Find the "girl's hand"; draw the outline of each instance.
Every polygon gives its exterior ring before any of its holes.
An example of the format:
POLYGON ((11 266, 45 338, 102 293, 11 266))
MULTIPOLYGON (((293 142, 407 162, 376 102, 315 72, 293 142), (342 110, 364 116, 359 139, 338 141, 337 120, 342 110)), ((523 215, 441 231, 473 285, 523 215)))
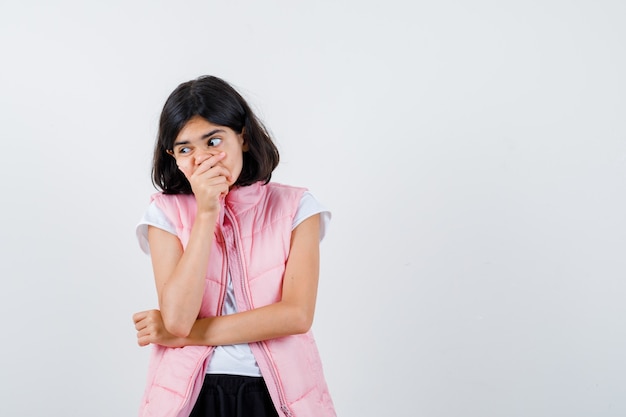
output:
POLYGON ((148 310, 134 314, 133 319, 137 333, 137 337, 139 346, 146 346, 150 344, 156 344, 167 347, 180 347, 185 346, 185 339, 170 334, 165 328, 161 314, 159 310, 148 310))
POLYGON ((218 163, 225 157, 225 153, 223 152, 217 154, 208 156, 202 160, 195 159, 188 165, 179 165, 179 168, 190 182, 192 190, 196 198, 199 212, 217 212, 220 208, 220 199, 224 198, 229 190, 229 182, 231 178, 230 171, 218 163))

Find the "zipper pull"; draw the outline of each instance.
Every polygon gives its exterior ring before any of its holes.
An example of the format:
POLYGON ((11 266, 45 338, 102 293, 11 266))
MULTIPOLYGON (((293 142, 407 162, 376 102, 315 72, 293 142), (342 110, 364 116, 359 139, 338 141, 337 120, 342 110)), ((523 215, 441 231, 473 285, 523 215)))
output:
POLYGON ((290 410, 287 406, 288 405, 283 404, 282 406, 281 404, 281 409, 284 414, 288 417, 292 417, 292 414, 290 410))

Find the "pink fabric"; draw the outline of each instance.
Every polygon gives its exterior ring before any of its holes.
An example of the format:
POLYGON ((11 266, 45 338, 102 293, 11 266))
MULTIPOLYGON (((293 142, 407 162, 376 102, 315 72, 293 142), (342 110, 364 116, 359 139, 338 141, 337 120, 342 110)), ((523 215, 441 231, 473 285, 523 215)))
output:
MULTIPOLYGON (((292 222, 304 189, 272 183, 266 185, 256 184, 231 190, 225 200, 216 231, 206 278, 205 290, 199 318, 220 314, 226 287, 227 269, 229 265, 239 311, 244 311, 280 301, 284 269, 289 252, 292 222)), ((336 416, 323 374, 321 360, 311 331, 304 334, 289 336, 250 344, 277 410, 286 416, 305 417, 332 417, 336 416)), ((185 417, 189 415, 201 388, 205 369, 213 349, 212 347, 192 346, 173 349, 154 345, 149 368, 147 385, 140 409, 140 417, 185 417)), ((155 194, 153 198, 175 227, 184 249, 187 244, 196 213, 196 203, 193 195, 173 195, 155 194)))

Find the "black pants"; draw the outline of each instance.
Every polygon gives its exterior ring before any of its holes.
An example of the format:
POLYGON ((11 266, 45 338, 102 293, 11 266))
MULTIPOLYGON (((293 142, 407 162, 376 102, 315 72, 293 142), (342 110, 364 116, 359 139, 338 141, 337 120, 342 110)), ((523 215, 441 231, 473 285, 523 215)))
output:
POLYGON ((197 401, 189 417, 279 417, 273 404, 263 378, 232 375, 212 374, 207 374, 197 401))

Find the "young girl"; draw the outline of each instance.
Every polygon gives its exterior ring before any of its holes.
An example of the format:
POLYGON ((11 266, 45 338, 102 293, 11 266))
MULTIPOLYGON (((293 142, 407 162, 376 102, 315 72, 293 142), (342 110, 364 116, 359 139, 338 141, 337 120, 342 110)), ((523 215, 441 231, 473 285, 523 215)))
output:
POLYGON ((274 416, 317 417, 336 416, 327 388, 318 352, 310 329, 314 316, 319 270, 319 242, 323 237, 330 215, 305 189, 268 182, 279 160, 278 151, 264 127, 241 96, 226 82, 216 77, 206 76, 179 85, 166 101, 161 116, 153 163, 153 183, 163 191, 155 195, 137 230, 141 248, 151 255, 160 309, 136 313, 133 317, 140 347, 153 344, 146 389, 140 411, 140 416, 274 416))

